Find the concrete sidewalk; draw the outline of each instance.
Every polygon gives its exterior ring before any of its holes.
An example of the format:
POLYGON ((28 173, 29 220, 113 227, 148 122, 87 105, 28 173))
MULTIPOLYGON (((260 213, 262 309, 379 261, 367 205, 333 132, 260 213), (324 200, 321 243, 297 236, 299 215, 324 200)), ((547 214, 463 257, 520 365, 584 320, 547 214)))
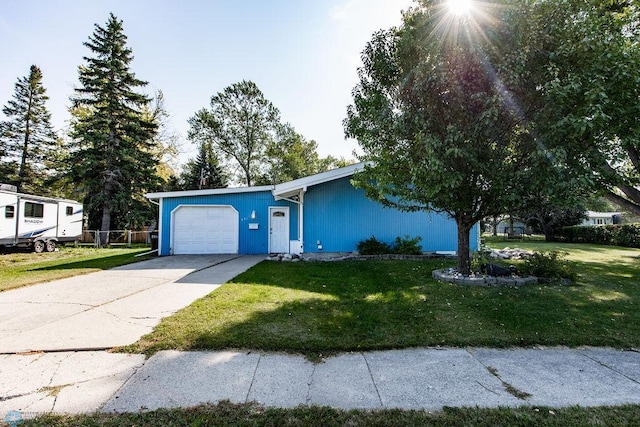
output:
POLYGON ((222 284, 264 259, 264 256, 210 255, 206 256, 182 256, 162 257, 112 269, 17 289, 0 293, 0 353, 16 353, 30 351, 59 351, 77 349, 104 349, 130 344, 136 341, 143 335, 152 331, 162 318, 170 315, 214 290, 222 284))
POLYGON ((45 412, 133 412, 164 407, 186 407, 228 399, 236 403, 255 401, 267 406, 286 407, 309 405, 371 409, 392 408, 438 410, 444 407, 542 406, 561 407, 571 405, 589 406, 640 403, 640 352, 596 348, 569 349, 561 348, 500 350, 478 348, 460 349, 426 349, 418 349, 346 354, 330 358, 319 364, 312 363, 300 356, 246 352, 161 352, 146 360, 140 355, 113 354, 105 352, 77 352, 0 356, 0 420, 8 411, 18 411, 26 417, 45 412))

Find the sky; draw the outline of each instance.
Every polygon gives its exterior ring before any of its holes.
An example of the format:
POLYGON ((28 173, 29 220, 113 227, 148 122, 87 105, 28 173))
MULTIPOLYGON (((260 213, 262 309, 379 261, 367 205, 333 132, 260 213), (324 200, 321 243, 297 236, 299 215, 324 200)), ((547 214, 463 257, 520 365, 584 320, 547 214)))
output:
POLYGON ((110 0, 1 0, 0 9, 0 105, 4 106, 14 93, 17 78, 27 76, 32 63, 41 68, 54 128, 61 131, 67 126, 69 99, 78 83, 78 68, 91 53, 83 44, 93 32, 96 24, 104 27, 110 12, 123 21, 124 31, 134 55, 131 68, 137 77, 150 83, 144 90, 149 95, 162 89, 170 119, 169 126, 181 136, 180 163, 195 156, 195 149, 187 140, 188 120, 197 110, 209 106, 210 97, 232 84, 244 80, 252 80, 280 111, 283 122, 288 122, 307 139, 317 141, 319 155, 351 158, 358 142, 345 139, 342 123, 348 105, 352 103, 351 91, 357 83, 357 69, 362 51, 374 32, 400 24, 402 11, 413 5, 411 0, 110 0))

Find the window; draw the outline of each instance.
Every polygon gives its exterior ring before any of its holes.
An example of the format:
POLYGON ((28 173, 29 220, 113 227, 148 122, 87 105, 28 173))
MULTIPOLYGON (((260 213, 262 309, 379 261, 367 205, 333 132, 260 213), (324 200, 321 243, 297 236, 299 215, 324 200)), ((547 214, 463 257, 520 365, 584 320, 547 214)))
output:
POLYGON ((71 206, 67 206, 66 209, 66 215, 68 216, 72 216, 73 214, 73 207, 71 206))
POLYGON ((14 218, 15 212, 15 206, 6 206, 5 209, 5 218, 14 218))
POLYGON ((285 217, 285 213, 281 211, 276 211, 274 212, 273 212, 272 216, 275 217, 285 217))
POLYGON ((29 202, 25 202, 25 217, 36 218, 43 218, 43 214, 44 206, 43 204, 29 202))

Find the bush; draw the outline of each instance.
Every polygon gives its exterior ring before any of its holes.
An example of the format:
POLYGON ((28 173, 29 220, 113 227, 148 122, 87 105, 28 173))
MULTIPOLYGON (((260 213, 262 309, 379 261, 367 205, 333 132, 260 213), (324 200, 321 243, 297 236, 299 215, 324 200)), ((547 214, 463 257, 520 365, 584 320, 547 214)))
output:
POLYGON ((397 237, 395 238, 392 250, 394 254, 411 255, 422 255, 422 246, 418 243, 423 239, 419 236, 414 238, 410 238, 407 234, 404 238, 397 237))
POLYGON ((576 281, 577 274, 571 264, 564 259, 565 253, 561 253, 557 251, 549 252, 536 252, 532 257, 528 258, 524 261, 524 265, 521 270, 526 274, 548 279, 568 279, 572 281, 576 281))
POLYGON ((422 255, 422 248, 419 242, 423 239, 420 237, 410 238, 407 234, 404 238, 396 237, 392 246, 384 242, 379 241, 373 236, 368 239, 361 241, 357 244, 357 250, 362 255, 400 254, 403 255, 422 255))
POLYGON ((373 255, 388 254, 392 252, 391 246, 386 243, 382 242, 378 240, 372 235, 370 238, 359 242, 357 245, 357 249, 360 254, 365 255, 373 255))
POLYGON ((606 245, 613 245, 627 247, 640 248, 640 224, 627 224, 623 225, 612 225, 584 226, 564 227, 556 232, 555 239, 562 242, 573 243, 586 243, 606 245))
POLYGON ((490 250, 482 246, 479 251, 473 252, 470 264, 471 271, 475 273, 479 273, 482 271, 483 265, 489 263, 489 255, 491 252, 490 250))

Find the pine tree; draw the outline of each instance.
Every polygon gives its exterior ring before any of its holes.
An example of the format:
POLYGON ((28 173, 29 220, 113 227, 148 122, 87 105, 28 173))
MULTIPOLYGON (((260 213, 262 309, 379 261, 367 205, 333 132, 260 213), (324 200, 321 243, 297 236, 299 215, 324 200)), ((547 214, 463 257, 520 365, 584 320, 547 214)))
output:
POLYGON ((15 184, 20 191, 35 193, 43 193, 45 189, 43 183, 46 172, 45 162, 49 160, 49 156, 56 145, 56 136, 50 123, 51 116, 45 105, 48 97, 42 83, 42 72, 36 65, 32 65, 28 76, 19 78, 15 86, 15 92, 12 99, 3 107, 3 112, 8 119, 0 124, 0 156, 4 156, 3 163, 4 174, 3 181, 9 181, 15 184))
MULTIPOLYGON (((137 93, 135 89, 143 87, 148 83, 135 77, 129 68, 133 58, 132 51, 126 44, 127 38, 123 31, 122 21, 111 14, 104 28, 96 24, 94 32, 84 44, 92 53, 94 57, 83 57, 87 64, 79 66, 79 80, 81 85, 72 98, 72 111, 82 112, 74 117, 71 135, 76 143, 71 158, 71 174, 85 193, 85 209, 89 211, 90 226, 98 226, 104 232, 114 227, 132 227, 151 216, 153 211, 144 198, 144 193, 158 189, 159 180, 155 171, 157 160, 154 154, 154 145, 157 123, 145 116, 144 111, 148 107, 150 100, 147 96, 137 93)), ((106 243, 105 239, 106 233, 102 233, 102 243, 106 243)))
POLYGON ((177 189, 182 190, 205 189, 223 188, 227 186, 227 175, 224 170, 217 155, 210 144, 206 142, 202 142, 199 147, 197 157, 187 162, 179 180, 180 182, 177 189))

